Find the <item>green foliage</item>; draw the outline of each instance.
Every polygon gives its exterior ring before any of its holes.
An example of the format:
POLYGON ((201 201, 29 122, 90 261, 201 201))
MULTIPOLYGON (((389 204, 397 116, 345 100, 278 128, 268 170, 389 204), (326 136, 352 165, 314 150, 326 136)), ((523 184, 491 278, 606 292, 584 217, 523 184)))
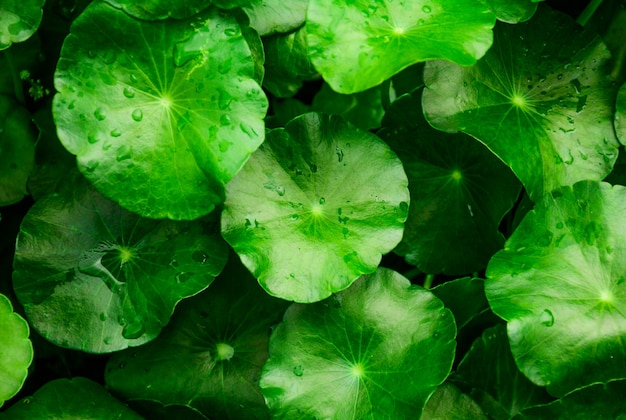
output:
POLYGON ((72 418, 227 419, 428 419, 621 418, 625 412, 626 344, 626 156, 618 154, 626 140, 626 12, 619 0, 568 2, 526 0, 56 0, 4 0, 0 10, 0 419, 72 418))

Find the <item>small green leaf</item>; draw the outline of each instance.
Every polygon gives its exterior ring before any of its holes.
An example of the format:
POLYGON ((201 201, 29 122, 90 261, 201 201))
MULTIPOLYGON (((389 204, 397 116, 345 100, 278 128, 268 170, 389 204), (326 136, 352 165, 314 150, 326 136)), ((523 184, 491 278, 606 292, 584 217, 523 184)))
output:
POLYGON ((187 20, 141 21, 96 0, 75 20, 63 46, 55 75, 55 85, 58 91, 54 98, 53 111, 59 137, 66 148, 77 157, 79 168, 101 193, 118 202, 126 209, 150 218, 194 219, 211 212, 224 198, 224 184, 236 174, 264 138, 264 119, 268 101, 255 79, 255 60, 244 34, 248 32, 230 15, 211 9, 187 20))
POLYGON ((518 369, 511 353, 505 326, 498 325, 484 331, 481 337, 476 340, 459 365, 455 377, 469 387, 474 388, 474 392, 479 394, 486 393, 506 414, 506 419, 510 418, 525 408, 549 402, 553 399, 544 391, 546 390, 531 383, 518 369))
POLYGON ((546 387, 551 394, 559 396, 576 388, 597 382, 626 377, 626 285, 623 280, 626 269, 626 230, 623 223, 626 206, 626 188, 597 182, 583 181, 547 194, 526 216, 501 251, 494 255, 487 268, 486 295, 493 311, 508 322, 507 329, 513 355, 521 371, 535 384, 546 387))
POLYGON ((0 51, 10 47, 13 43, 22 42, 31 37, 39 27, 43 14, 42 8, 44 4, 45 0, 3 0, 0 4, 0 51))
POLYGON ((409 189, 411 193, 411 203, 402 241, 394 251, 405 257, 406 261, 426 273, 464 275, 483 269, 492 255, 503 246, 504 238, 498 229, 501 220, 512 207, 518 197, 521 186, 508 167, 481 144, 468 136, 461 134, 454 135, 435 130, 425 121, 421 106, 422 90, 418 89, 397 99, 387 111, 378 135, 389 144, 402 161, 409 178, 409 189))
POLYGON ((42 387, 31 397, 25 398, 11 407, 4 413, 0 413, 0 419, 13 420, 56 419, 84 419, 103 420, 107 419, 126 420, 142 420, 143 418, 134 412, 118 400, 113 397, 100 385, 90 380, 80 377, 76 377, 70 380, 66 379, 58 379, 47 383, 42 387))
POLYGON ((100 195, 84 181, 75 177, 64 180, 62 192, 43 197, 31 208, 23 221, 17 241, 13 278, 15 291, 33 327, 47 339, 60 346, 95 353, 110 352, 142 344, 155 338, 171 316, 174 306, 183 298, 194 295, 208 286, 226 263, 227 251, 225 245, 207 221, 181 222, 146 219, 126 211, 100 195))
POLYGON ((379 86, 364 91, 352 94, 340 94, 334 91, 328 84, 324 83, 319 91, 313 99, 312 109, 315 111, 339 115, 357 127, 364 130, 372 130, 380 127, 382 118, 385 111, 382 106, 382 90, 379 86))
POLYGON ((608 51, 598 36, 576 24, 570 17, 542 5, 531 21, 514 25, 498 24, 495 29, 495 43, 487 54, 472 67, 462 67, 446 61, 433 61, 426 64, 424 76, 426 85, 423 100, 426 117, 436 128, 449 132, 462 131, 480 140, 511 168, 524 185, 533 201, 537 201, 543 194, 561 186, 587 179, 600 180, 609 173, 617 157, 617 143, 612 122, 616 91, 605 65, 609 57, 608 51))
POLYGON ((212 2, 209 0, 187 0, 183 1, 173 0, 104 0, 112 6, 122 10, 133 17, 144 20, 161 20, 169 18, 182 19, 188 18, 210 6, 212 2))
POLYGON ((578 420, 592 419, 597 420, 622 420, 626 411, 626 401, 624 397, 626 393, 626 380, 610 381, 605 384, 595 384, 575 391, 552 403, 546 405, 530 408, 517 415, 513 420, 549 420, 558 419, 569 420, 573 419, 578 420))
POLYGON ((270 131, 265 142, 238 175, 227 186, 227 198, 222 216, 222 235, 240 256, 243 262, 270 294, 289 300, 312 302, 326 298, 332 293, 346 288, 362 274, 373 272, 380 262, 382 254, 389 252, 400 240, 409 205, 407 181, 400 161, 387 145, 374 135, 357 129, 337 116, 309 113, 292 120, 285 127, 270 131))
POLYGON ((385 0, 374 2, 367 0, 311 0, 308 5, 306 27, 310 59, 316 68, 336 92, 347 94, 366 90, 381 83, 406 67, 417 62, 440 58, 450 60, 463 65, 471 65, 483 56, 492 43, 493 35, 491 30, 495 22, 495 17, 481 1, 471 0, 443 1, 439 0, 385 0))
POLYGON ((434 394, 430 398, 427 403, 422 414, 422 419, 433 420, 487 420, 489 419, 478 404, 467 395, 462 393, 458 388, 449 383, 444 383, 438 387, 434 394))
POLYGON ((108 386, 118 394, 129 400, 155 400, 168 406, 174 404, 187 404, 210 418, 267 419, 269 414, 257 383, 263 365, 266 361, 270 327, 280 320, 288 303, 268 296, 237 259, 237 264, 229 264, 223 274, 204 292, 181 303, 170 323, 156 340, 144 346, 118 353, 111 358, 106 369, 105 379, 108 386))
POLYGON ((534 2, 527 0, 484 0, 485 2, 496 16, 497 19, 504 22, 513 24, 529 20, 534 14, 536 12, 538 5, 534 2))
POLYGON ((453 316, 432 293, 417 286, 411 286, 408 280, 393 271, 381 268, 376 273, 362 277, 349 288, 321 302, 307 305, 293 304, 287 311, 283 321, 272 333, 269 350, 270 357, 264 367, 259 384, 275 419, 307 418, 342 419, 417 419, 430 396, 449 374, 454 356, 455 342, 455 328, 453 316))
POLYGON ((18 104, 11 97, 0 95, 0 169, 0 206, 11 204, 19 201, 28 193, 26 188, 29 175, 34 168, 35 158, 35 143, 36 135, 31 120, 31 115, 27 110, 18 104))
POLYGON ((13 312, 13 308, 8 298, 0 293, 0 331, 3 331, 0 335, 0 407, 20 390, 28 375, 28 368, 32 362, 33 358, 33 349, 31 341, 29 339, 29 327, 27 322, 18 314, 13 312))

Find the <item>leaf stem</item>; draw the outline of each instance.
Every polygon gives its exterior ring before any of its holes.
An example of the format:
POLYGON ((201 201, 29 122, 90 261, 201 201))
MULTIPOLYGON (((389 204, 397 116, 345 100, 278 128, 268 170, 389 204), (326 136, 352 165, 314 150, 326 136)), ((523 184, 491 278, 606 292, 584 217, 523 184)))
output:
POLYGON ((582 26, 585 26, 591 18, 601 4, 602 4, 603 0, 591 0, 587 6, 579 16, 576 22, 582 26))
POLYGON ((13 56, 13 54, 10 48, 3 50, 6 59, 9 71, 11 75, 13 81, 14 93, 17 100, 21 105, 25 105, 26 101, 23 92, 22 88, 22 84, 13 56))
POLYGON ((432 274, 428 274, 425 279, 423 287, 426 289, 430 289, 432 286, 433 281, 435 276, 432 274))

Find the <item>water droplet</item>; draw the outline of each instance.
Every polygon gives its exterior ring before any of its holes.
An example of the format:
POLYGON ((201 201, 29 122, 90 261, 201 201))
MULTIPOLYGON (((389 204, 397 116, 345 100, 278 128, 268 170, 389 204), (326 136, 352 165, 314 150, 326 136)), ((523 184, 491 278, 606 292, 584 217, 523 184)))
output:
POLYGON ((89 160, 85 166, 85 169, 89 172, 93 172, 97 167, 99 165, 99 161, 97 160, 89 160))
POLYGON ((576 112, 579 113, 585 108, 587 99, 587 95, 584 95, 579 97, 577 104, 576 112))
POLYGON ((127 159, 131 158, 132 154, 132 148, 128 145, 124 144, 117 149, 116 158, 117 161, 120 162, 127 159))
POLYGON ((294 221, 298 220, 299 218, 300 217, 296 214, 292 214, 294 215, 291 215, 290 219, 294 221))
POLYGON ((319 204, 321 205, 325 204, 325 198, 323 197, 322 196, 319 200, 319 204))
POLYGON ((229 93, 222 89, 220 89, 219 92, 218 107, 223 110, 229 109, 231 103, 233 98, 232 97, 229 93))
POLYGON ((138 79, 136 75, 134 74, 130 74, 129 78, 131 83, 137 83, 138 81, 138 79))
POLYGON ((224 30, 224 34, 229 37, 234 36, 238 34, 238 30, 234 28, 228 28, 224 30))
POLYGON ((103 145, 102 146, 103 151, 107 151, 111 148, 112 144, 112 142, 110 141, 105 141, 103 145))
POLYGON ((422 10, 423 12, 428 14, 429 13, 432 11, 431 7, 427 5, 424 5, 422 8, 422 10))
POLYGON ((338 147, 336 147, 335 153, 336 153, 338 158, 338 162, 342 162, 344 158, 344 153, 342 149, 338 147))
POLYGON ((98 121, 102 121, 106 119, 106 116, 103 111, 102 108, 97 108, 94 112, 94 116, 98 121))
POLYGON ((113 338, 109 336, 110 337, 105 337, 103 340, 104 344, 108 344, 107 345, 112 343, 113 339, 113 338))
POLYGON ((540 317, 540 321, 542 325, 549 327, 553 326, 554 324, 554 318, 553 314, 550 310, 546 309, 542 312, 542 313, 540 317))
POLYGON ((231 70, 232 66, 232 58, 228 58, 218 64, 218 72, 221 74, 226 74, 231 70))
POLYGON ((175 279, 177 283, 184 283, 194 277, 194 273, 188 272, 180 272, 176 274, 175 279))
POLYGON ((125 368, 127 364, 126 362, 120 362, 118 366, 121 369, 125 368))
POLYGON ((119 137, 123 134, 122 133, 119 129, 115 129, 110 132, 110 136, 115 137, 119 137))
POLYGON ((202 251, 194 251, 192 254, 192 259, 197 262, 203 264, 207 262, 208 256, 206 252, 202 251))
POLYGON ((310 167, 310 169, 312 173, 316 173, 318 169, 318 168, 315 164, 311 164, 310 167))
POLYGON ((68 108, 68 110, 71 110, 75 108, 75 100, 73 100, 69 103, 68 108))
POLYGON ((561 222, 559 222, 556 224, 556 228, 558 229, 562 229, 564 226, 565 225, 561 222))
POLYGON ((99 315, 99 319, 102 321, 106 321, 107 317, 108 316, 104 313, 100 313, 99 315))
POLYGON ((135 109, 132 113, 132 119, 137 122, 138 122, 142 121, 143 117, 143 113, 141 109, 135 109))
POLYGON ((285 187, 283 186, 277 186, 275 190, 278 195, 280 196, 284 196, 285 192, 285 187))
POLYGON ((90 133, 87 137, 87 139, 90 144, 94 144, 98 142, 99 140, 97 137, 97 135, 93 133, 90 133))
POLYGON ((294 375, 299 377, 303 376, 303 369, 301 365, 298 365, 293 368, 293 373, 294 375))
POLYGON ((564 76, 563 74, 558 74, 557 77, 558 80, 562 80, 564 76))
POLYGON ((232 122, 232 121, 231 117, 227 114, 223 114, 220 119, 220 124, 224 126, 227 126, 231 124, 232 122))
POLYGON ((122 336, 126 339, 136 339, 140 337, 144 334, 145 330, 143 323, 139 320, 136 319, 135 321, 129 324, 125 325, 122 331, 122 336))
POLYGON ((131 87, 125 87, 123 91, 124 96, 127 98, 134 98, 135 96, 135 90, 131 87))

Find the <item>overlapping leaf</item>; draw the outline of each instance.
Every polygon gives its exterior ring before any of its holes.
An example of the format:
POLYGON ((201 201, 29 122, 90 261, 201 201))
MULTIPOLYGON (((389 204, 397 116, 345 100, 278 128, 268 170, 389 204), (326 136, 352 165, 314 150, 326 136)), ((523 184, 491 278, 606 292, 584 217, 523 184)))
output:
POLYGON ((223 267, 228 252, 213 226, 202 220, 187 222, 145 219, 124 210, 95 191, 82 180, 66 179, 63 192, 42 197, 30 210, 23 221, 17 241, 13 279, 14 289, 33 327, 49 340, 60 346, 96 353, 110 352, 142 344, 155 338, 169 319, 177 302, 206 288, 223 267))
POLYGON ((488 266, 485 291, 493 312, 508 321, 507 329, 513 355, 521 371, 536 384, 546 386, 551 394, 559 396, 574 389, 596 382, 626 377, 626 285, 623 280, 626 269, 626 232, 623 221, 626 216, 626 188, 597 182, 583 181, 548 194, 526 216, 502 250, 493 257, 488 266))
POLYGON ((372 130, 380 127, 384 112, 382 104, 382 89, 379 87, 375 87, 362 92, 351 94, 339 94, 332 90, 329 85, 325 83, 313 99, 312 109, 316 111, 339 115, 357 127, 366 130, 372 130))
POLYGON ((517 23, 527 21, 533 16, 537 9, 537 4, 528 0, 486 0, 486 3, 496 16, 498 20, 509 23, 517 23))
POLYGON ((408 209, 409 194, 406 177, 400 161, 385 143, 372 134, 357 129, 337 116, 309 113, 292 120, 286 127, 270 131, 265 142, 239 174, 227 185, 227 198, 222 216, 222 234, 240 256, 243 262, 270 294, 289 300, 304 302, 318 301, 337 291, 345 289, 362 274, 373 272, 381 261, 381 255, 390 251, 400 240, 408 209))
POLYGON ((537 201, 545 192, 586 179, 600 180, 609 173, 616 158, 618 145, 612 125, 614 102, 617 89, 609 77, 604 65, 609 57, 608 51, 597 35, 580 27, 569 17, 546 6, 540 8, 529 22, 513 25, 500 24, 496 26, 494 44, 487 54, 472 67, 462 67, 446 61, 428 62, 425 69, 424 107, 427 118, 435 127, 448 132, 462 131, 479 139, 509 166, 522 182, 533 200, 537 201))
POLYGON ((106 0, 106 2, 136 18, 146 20, 161 20, 169 18, 183 19, 190 17, 199 12, 207 8, 211 5, 211 0, 187 0, 183 2, 176 0, 106 0))
POLYGON ((313 64, 334 90, 340 93, 352 93, 362 91, 377 85, 406 67, 417 62, 441 58, 465 65, 474 64, 491 46, 493 35, 491 30, 496 18, 482 2, 474 0, 443 1, 439 0, 380 0, 376 1, 364 0, 351 1, 341 0, 311 0, 308 5, 306 27, 309 52, 313 64))
POLYGON ((42 8, 44 4, 45 0, 3 0, 0 6, 0 51, 9 47, 14 43, 25 41, 33 35, 38 28, 42 18, 43 14, 42 8))
POLYGON ((398 419, 419 418, 426 401, 450 372, 455 346, 455 329, 453 316, 431 292, 410 284, 408 280, 393 271, 381 268, 376 273, 362 277, 348 289, 336 294, 324 301, 308 305, 294 304, 287 310, 283 321, 274 331, 270 340, 269 358, 263 370, 260 385, 274 418, 298 418, 353 419, 359 418, 398 419))
POLYGON ((58 91, 54 99, 53 111, 59 137, 66 148, 77 157, 79 168, 101 193, 133 212, 152 218, 193 219, 209 213, 223 200, 224 184, 231 179, 263 140, 267 100, 255 79, 255 62, 237 19, 212 8, 189 20, 139 21, 100 1, 91 4, 74 22, 70 34, 65 40, 55 76, 55 85, 58 91))

